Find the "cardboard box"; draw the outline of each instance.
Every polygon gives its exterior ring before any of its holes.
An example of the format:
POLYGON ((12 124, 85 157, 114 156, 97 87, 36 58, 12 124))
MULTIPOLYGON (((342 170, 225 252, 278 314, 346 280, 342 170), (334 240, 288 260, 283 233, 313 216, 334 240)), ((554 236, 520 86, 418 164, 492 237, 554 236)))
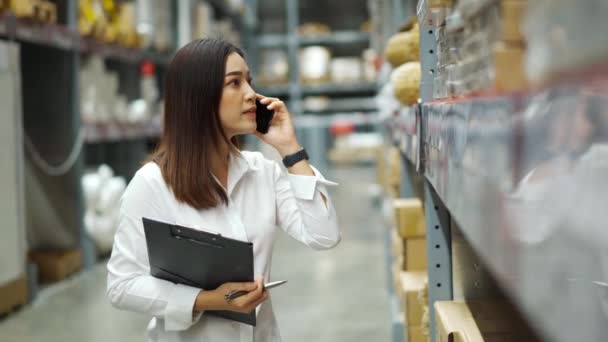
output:
POLYGON ((425 328, 422 326, 409 326, 407 327, 406 327, 408 339, 406 340, 409 342, 427 342, 429 341, 429 337, 423 333, 425 328))
POLYGON ((3 149, 0 153, 0 190, 0 217, 2 217, 2 236, 0 240, 0 284, 7 284, 15 280, 25 272, 27 243, 26 238, 26 230, 24 172, 24 159, 22 131, 23 127, 21 79, 20 54, 20 47, 18 43, 2 41, 0 45, 0 101, 0 145, 3 149))
POLYGON ((409 239, 404 239, 404 244, 403 271, 427 271, 427 262, 426 239, 422 238, 411 238, 409 239))
POLYGON ((523 43, 525 39, 521 29, 523 22, 523 20, 527 10, 527 0, 501 0, 502 26, 502 39, 508 42, 523 43))
POLYGON ((404 239, 401 238, 398 233, 396 229, 391 229, 390 231, 391 245, 391 251, 394 259, 399 259, 397 258, 403 257, 405 251, 404 248, 404 239))
POLYGON ((25 305, 27 303, 28 295, 28 284, 26 275, 22 274, 15 279, 6 283, 0 285, 0 314, 5 314, 9 313, 14 309, 19 306, 25 305))
POLYGON ((387 169, 388 173, 387 178, 387 184, 389 188, 399 194, 399 188, 401 180, 401 156, 400 152, 398 148, 392 145, 388 152, 388 158, 387 169))
POLYGON ((82 265, 82 252, 78 249, 61 251, 55 250, 40 250, 29 252, 29 259, 33 262, 37 264, 39 272, 39 278, 40 282, 45 283, 56 282, 62 280, 81 269, 82 265))
POLYGON ((402 286, 401 283, 401 275, 402 271, 401 268, 401 263, 398 261, 394 261, 391 266, 392 270, 393 284, 394 293, 395 292, 400 298, 402 294, 401 291, 402 286))
POLYGON ((401 272, 401 297, 403 301, 405 317, 405 326, 420 326, 422 322, 423 310, 424 305, 418 300, 419 294, 424 288, 427 281, 427 272, 401 272))
POLYGON ((518 91, 526 89, 528 85, 528 81, 526 75, 524 65, 525 50, 522 46, 518 45, 503 43, 496 43, 493 49, 495 68, 495 83, 497 91, 518 91))
POLYGON ((529 342, 537 340, 516 312, 504 301, 497 300, 493 301, 449 302, 434 302, 436 329, 436 342, 443 342, 515 342, 524 341, 529 342))
POLYGON ((395 209, 395 218, 399 233, 402 238, 415 238, 424 237, 426 232, 425 215, 423 204, 421 200, 416 198, 407 198, 409 199, 400 198, 393 201, 393 205, 395 209))
POLYGON ((395 230, 391 230, 391 250, 394 260, 397 261, 402 271, 427 271, 427 266, 426 239, 422 238, 413 238, 407 239, 401 238, 395 230))

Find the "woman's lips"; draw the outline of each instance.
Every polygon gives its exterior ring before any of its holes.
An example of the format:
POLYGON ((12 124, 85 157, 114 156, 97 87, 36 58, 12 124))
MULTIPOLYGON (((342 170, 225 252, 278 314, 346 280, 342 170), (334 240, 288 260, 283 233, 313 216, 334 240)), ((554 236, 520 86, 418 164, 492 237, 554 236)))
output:
POLYGON ((255 115, 256 107, 252 107, 243 112, 243 115, 255 117, 255 115))
POLYGON ((254 110, 250 110, 243 112, 243 114, 242 115, 255 118, 256 116, 256 111, 254 110))

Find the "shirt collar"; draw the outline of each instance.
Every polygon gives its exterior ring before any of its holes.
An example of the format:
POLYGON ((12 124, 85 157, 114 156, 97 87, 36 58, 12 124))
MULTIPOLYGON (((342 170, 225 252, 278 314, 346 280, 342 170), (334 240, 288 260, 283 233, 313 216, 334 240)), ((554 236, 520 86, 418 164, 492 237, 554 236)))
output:
POLYGON ((228 177, 228 188, 227 190, 229 195, 231 194, 234 188, 244 175, 251 171, 255 171, 259 170, 259 167, 252 158, 247 158, 247 156, 240 151, 230 156, 229 164, 228 177))

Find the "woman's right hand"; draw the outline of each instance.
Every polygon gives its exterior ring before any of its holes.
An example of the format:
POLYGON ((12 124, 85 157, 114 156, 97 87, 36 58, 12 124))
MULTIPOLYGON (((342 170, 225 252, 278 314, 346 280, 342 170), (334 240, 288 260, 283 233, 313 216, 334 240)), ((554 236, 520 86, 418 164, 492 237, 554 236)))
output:
POLYGON ((214 290, 208 291, 202 290, 197 296, 194 308, 194 313, 210 310, 225 310, 243 313, 251 313, 260 304, 268 298, 268 292, 264 290, 262 278, 255 282, 226 283, 214 290), (234 291, 245 291, 250 293, 226 302, 225 295, 234 291))

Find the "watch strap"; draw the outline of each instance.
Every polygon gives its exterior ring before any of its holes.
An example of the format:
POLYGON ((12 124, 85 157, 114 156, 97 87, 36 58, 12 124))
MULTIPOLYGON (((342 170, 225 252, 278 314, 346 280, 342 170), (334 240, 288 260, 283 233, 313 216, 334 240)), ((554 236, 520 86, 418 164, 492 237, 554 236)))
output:
POLYGON ((291 167, 297 163, 305 159, 309 161, 309 157, 306 150, 304 149, 303 149, 293 154, 285 156, 283 160, 283 163, 286 168, 290 168, 291 167))

